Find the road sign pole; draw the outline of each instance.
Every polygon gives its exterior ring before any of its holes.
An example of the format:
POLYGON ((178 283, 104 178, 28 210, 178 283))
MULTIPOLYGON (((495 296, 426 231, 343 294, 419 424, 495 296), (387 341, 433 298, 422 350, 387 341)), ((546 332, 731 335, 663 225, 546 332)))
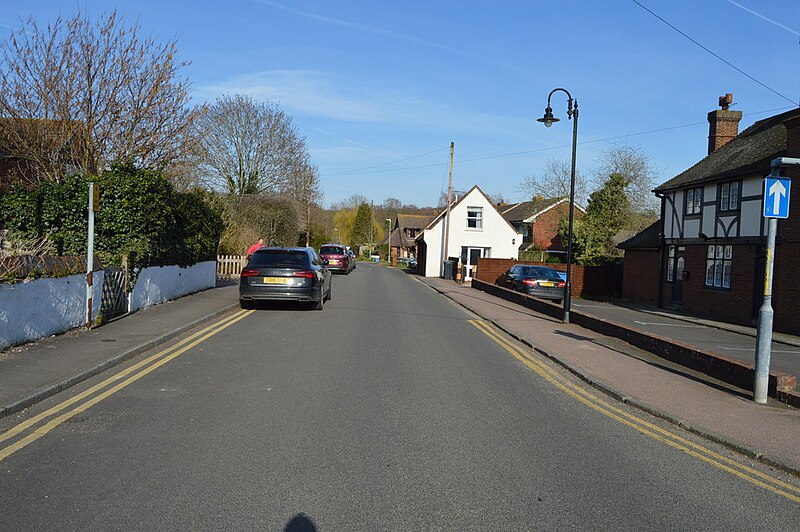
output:
POLYGON ((777 218, 769 218, 768 225, 768 230, 764 285, 763 290, 763 302, 759 310, 755 360, 756 364, 754 386, 754 402, 764 405, 767 401, 769 380, 769 373, 774 311, 772 305, 772 286, 774 263, 774 255, 777 227, 777 218))

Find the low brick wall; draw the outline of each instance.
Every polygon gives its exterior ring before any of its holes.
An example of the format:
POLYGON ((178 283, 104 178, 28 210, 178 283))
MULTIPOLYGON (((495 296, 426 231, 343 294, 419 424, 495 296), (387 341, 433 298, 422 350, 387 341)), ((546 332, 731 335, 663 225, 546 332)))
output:
MULTIPOLYGON (((737 387, 748 390, 753 390, 755 368, 751 365, 716 354, 700 350, 695 347, 649 333, 637 330, 624 325, 582 313, 573 309, 570 313, 570 322, 596 332, 621 339, 634 346, 681 365, 737 387)), ((535 311, 560 319, 564 316, 561 307, 474 278, 471 287, 522 305, 535 311)), ((795 407, 800 407, 800 395, 795 392, 797 377, 778 371, 771 371, 769 378, 769 395, 795 407)))
MULTIPOLYGON (((556 270, 566 272, 566 264, 556 264, 539 262, 521 261, 514 259, 502 259, 480 258, 474 276, 472 277, 493 285, 497 278, 515 264, 527 264, 548 267, 556 270)), ((584 295, 591 295, 596 296, 602 294, 594 293, 584 294, 584 289, 585 267, 581 265, 577 265, 573 264, 570 278, 571 288, 571 293, 573 297, 580 297, 584 295)))

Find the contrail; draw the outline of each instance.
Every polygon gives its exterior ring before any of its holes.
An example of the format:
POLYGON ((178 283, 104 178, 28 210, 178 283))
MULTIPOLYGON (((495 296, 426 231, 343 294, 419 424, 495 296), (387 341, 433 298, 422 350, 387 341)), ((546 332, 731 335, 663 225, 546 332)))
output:
POLYGON ((727 2, 751 14, 780 28, 785 30, 794 35, 800 38, 800 32, 794 30, 749 8, 733 0, 727 0, 727 2))

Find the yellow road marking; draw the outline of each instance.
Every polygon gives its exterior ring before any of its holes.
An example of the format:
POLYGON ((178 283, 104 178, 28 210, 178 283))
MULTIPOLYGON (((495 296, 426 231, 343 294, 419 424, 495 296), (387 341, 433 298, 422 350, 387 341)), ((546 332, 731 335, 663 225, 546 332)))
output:
POLYGON ((240 311, 233 315, 209 326, 168 348, 157 353, 93 386, 85 391, 14 427, 0 436, 0 442, 18 435, 39 422, 79 402, 115 382, 151 363, 150 366, 82 404, 76 408, 52 420, 15 443, 0 450, 0 461, 40 438, 65 421, 84 411, 172 360, 199 344, 256 311, 240 311))
POLYGON ((528 367, 547 381, 583 404, 658 441, 662 442, 758 486, 800 503, 800 488, 732 460, 698 444, 668 431, 641 418, 616 407, 585 390, 571 383, 552 369, 541 363, 523 349, 509 341, 488 324, 478 320, 468 320, 472 325, 489 337, 528 367))

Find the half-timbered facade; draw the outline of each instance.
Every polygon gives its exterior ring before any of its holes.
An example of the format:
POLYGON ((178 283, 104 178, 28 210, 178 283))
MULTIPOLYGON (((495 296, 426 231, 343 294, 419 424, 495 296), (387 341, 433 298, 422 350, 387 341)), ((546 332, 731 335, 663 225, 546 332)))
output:
MULTIPOLYGON (((709 114, 709 155, 684 172, 656 188, 654 192, 662 199, 661 238, 658 263, 651 266, 651 275, 658 275, 656 300, 660 306, 671 306, 693 313, 739 323, 754 323, 762 298, 766 240, 766 222, 762 215, 764 178, 770 171, 770 162, 777 157, 800 157, 800 110, 796 109, 757 122, 737 135, 741 112, 728 110, 726 106, 709 114)), ((787 332, 800 333, 800 283, 796 273, 800 266, 800 216, 794 215, 800 208, 797 184, 792 191, 790 219, 780 221, 775 266, 775 328, 787 332)), ((798 180, 797 170, 787 170, 784 174, 798 180)))

